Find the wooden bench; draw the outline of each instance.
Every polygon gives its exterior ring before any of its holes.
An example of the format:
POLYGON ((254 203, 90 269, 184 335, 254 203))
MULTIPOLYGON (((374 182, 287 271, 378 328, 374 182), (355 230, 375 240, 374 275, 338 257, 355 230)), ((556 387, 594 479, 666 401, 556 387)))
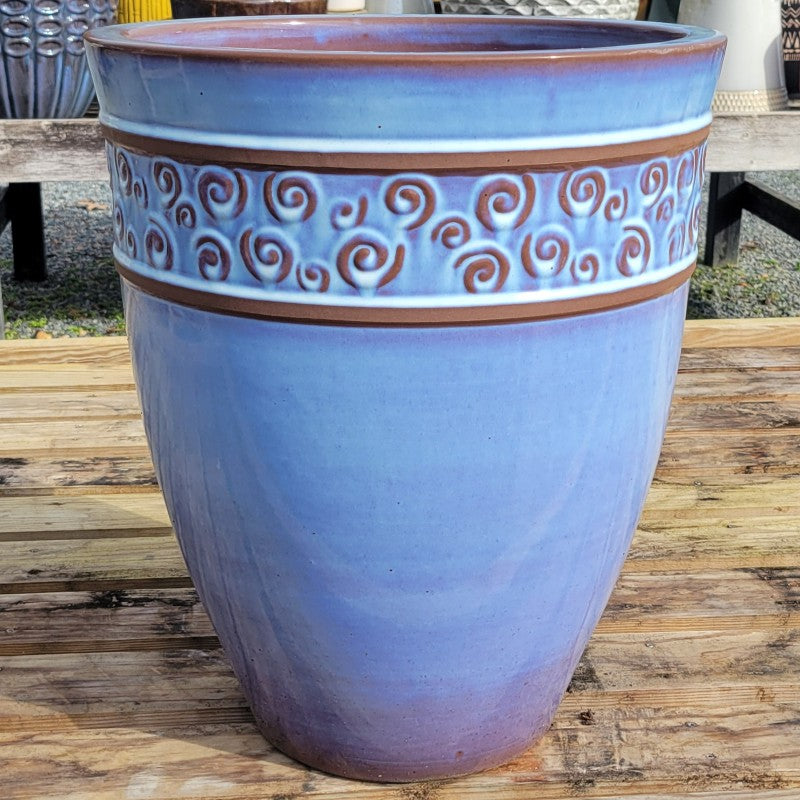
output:
POLYGON ((626 566, 550 730, 541 742, 503 768, 458 780, 405 786, 381 786, 338 779, 305 768, 272 749, 260 736, 185 569, 148 458, 125 338, 0 342, 0 796, 5 800, 177 800, 611 800, 797 800, 800 792, 800 319, 688 322, 672 415, 654 482, 626 566))
MULTIPOLYGON (((755 213, 796 238, 800 238, 800 205, 744 178, 747 171, 800 170, 800 109, 759 115, 720 115, 714 121, 708 150, 707 169, 712 172, 711 194, 708 212, 705 263, 735 261, 738 253, 739 229, 742 209, 755 213)), ((95 118, 77 120, 0 120, 0 184, 10 184, 4 199, 0 195, 0 231, 7 220, 11 222, 14 248, 15 276, 21 280, 45 280, 46 268, 39 183, 47 181, 106 181, 107 171, 103 141, 95 118)))

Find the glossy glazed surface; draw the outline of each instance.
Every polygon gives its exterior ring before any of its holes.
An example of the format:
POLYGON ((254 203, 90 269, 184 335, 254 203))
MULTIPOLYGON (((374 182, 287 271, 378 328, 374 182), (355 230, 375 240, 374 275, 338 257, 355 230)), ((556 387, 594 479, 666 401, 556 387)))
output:
POLYGON ((156 468, 189 568, 264 733, 281 750, 314 766, 351 777, 396 781, 443 777, 496 765, 524 748, 546 729, 620 569, 656 462, 677 366, 688 279, 696 254, 704 142, 724 41, 712 32, 656 24, 434 16, 204 20, 124 27, 88 37, 113 177, 116 263, 126 282, 126 311, 137 379, 156 468))
POLYGON ((266 737, 287 753, 313 766, 353 777, 394 780, 440 777, 490 766, 517 754, 546 729, 622 564, 658 456, 679 352, 687 289, 630 308, 572 319, 512 325, 424 329, 309 326, 215 315, 167 303, 127 286, 126 308, 134 365, 159 479, 194 580, 266 737))
POLYGON ((311 17, 289 21, 274 19, 152 23, 134 28, 125 26, 86 38, 101 102, 100 120, 116 131, 180 141, 266 150, 316 152, 490 152, 596 146, 678 135, 701 129, 710 122, 709 108, 722 55, 723 39, 701 30, 653 24, 444 16, 432 22, 430 16, 359 17, 346 19, 311 17))

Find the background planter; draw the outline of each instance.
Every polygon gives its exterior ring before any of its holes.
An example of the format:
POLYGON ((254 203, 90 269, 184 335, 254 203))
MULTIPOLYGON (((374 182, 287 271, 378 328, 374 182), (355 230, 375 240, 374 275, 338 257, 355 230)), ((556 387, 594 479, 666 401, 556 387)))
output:
POLYGON ((86 61, 82 37, 86 31, 113 22, 117 3, 104 0, 3 0, 0 4, 0 43, 3 55, 0 65, 0 118, 58 118, 83 116, 95 95, 86 61))
POLYGON ((722 31, 728 38, 727 51, 713 105, 715 111, 731 113, 756 113, 785 109, 788 103, 784 72, 781 27, 781 0, 682 0, 677 21, 691 25, 702 25, 722 31))
POLYGON ((442 10, 449 13, 471 13, 532 16, 561 16, 634 19, 640 7, 639 0, 442 0, 442 10))
POLYGON ((327 5, 326 0, 172 0, 172 11, 174 18, 238 16, 303 14, 325 14, 327 5))
POLYGON ((782 42, 783 48, 785 73, 788 95, 792 98, 800 97, 800 0, 782 0, 782 27, 783 35, 782 42))
POLYGON ((266 738, 290 755, 315 767, 353 777, 401 781, 453 775, 498 764, 528 746, 548 725, 622 565, 659 452, 679 355, 687 282, 695 262, 705 136, 724 41, 711 32, 609 22, 398 16, 204 21, 117 28, 88 38, 106 131, 114 197, 115 259, 124 278, 127 322, 145 422, 161 487, 194 580, 266 738), (181 95, 163 75, 181 73, 181 95))
POLYGON ((119 0, 118 17, 118 23, 133 23, 162 20, 171 18, 172 12, 170 0, 119 0))

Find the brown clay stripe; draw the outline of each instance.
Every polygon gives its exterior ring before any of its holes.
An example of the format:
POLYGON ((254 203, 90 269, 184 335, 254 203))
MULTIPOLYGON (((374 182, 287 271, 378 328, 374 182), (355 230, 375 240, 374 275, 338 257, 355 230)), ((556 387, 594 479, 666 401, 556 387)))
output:
POLYGON ((367 153, 345 152, 325 153, 264 150, 182 142, 129 133, 101 124, 103 135, 113 143, 144 154, 167 156, 182 162, 228 166, 292 167, 327 172, 346 170, 350 172, 394 172, 418 169, 433 173, 458 171, 461 175, 490 169, 547 171, 574 168, 589 164, 606 166, 647 160, 651 158, 675 156, 701 144, 706 140, 711 126, 686 134, 621 144, 574 148, 496 152, 418 153, 367 153))
POLYGON ((239 298, 175 286, 140 275, 128 269, 117 261, 115 266, 125 280, 145 292, 162 299, 203 310, 237 316, 313 324, 347 325, 381 327, 430 327, 499 324, 572 316, 624 307, 668 294, 690 278, 695 268, 694 264, 664 280, 611 293, 554 301, 474 307, 456 306, 440 308, 399 308, 305 304, 239 298))

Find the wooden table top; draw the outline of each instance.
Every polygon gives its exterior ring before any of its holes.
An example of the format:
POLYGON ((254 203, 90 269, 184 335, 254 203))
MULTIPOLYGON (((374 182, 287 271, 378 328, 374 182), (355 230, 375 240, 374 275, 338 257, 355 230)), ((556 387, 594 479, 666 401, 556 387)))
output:
POLYGON ((310 771, 274 751, 258 734, 215 636, 194 592, 170 527, 147 452, 124 338, 0 342, 0 799, 173 800, 177 798, 277 800, 542 800, 620 798, 635 800, 798 800, 800 784, 800 320, 689 322, 671 421, 657 473, 626 567, 550 731, 540 743, 514 762, 490 772, 448 782, 392 786, 351 782, 310 771))

